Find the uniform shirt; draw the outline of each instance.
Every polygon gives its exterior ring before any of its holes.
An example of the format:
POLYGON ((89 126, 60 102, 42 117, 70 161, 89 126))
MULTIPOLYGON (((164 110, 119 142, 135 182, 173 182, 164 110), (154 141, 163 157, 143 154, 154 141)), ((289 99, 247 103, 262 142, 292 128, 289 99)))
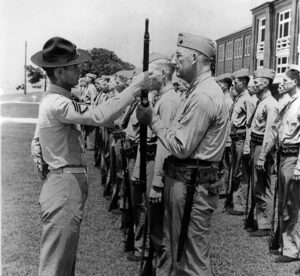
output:
POLYGON ((268 91, 262 98, 258 100, 258 104, 251 124, 251 132, 252 132, 259 135, 263 135, 264 137, 261 152, 259 158, 259 159, 264 160, 265 160, 265 154, 266 156, 265 150, 267 139, 268 136, 272 129, 272 126, 278 114, 278 103, 274 97, 272 95, 270 91, 268 91))
POLYGON ((123 93, 99 106, 91 106, 84 104, 80 104, 70 99, 72 93, 56 85, 50 84, 49 90, 40 105, 39 111, 39 115, 36 134, 33 140, 32 146, 33 148, 32 153, 34 157, 38 149, 36 143, 39 140, 44 161, 49 165, 50 170, 68 166, 85 166, 83 151, 82 137, 79 124, 101 126, 108 122, 117 119, 120 115, 125 106, 131 103, 133 99, 133 93, 130 91, 123 93))
MULTIPOLYGON (((255 107, 257 99, 255 96, 251 97, 248 91, 246 90, 245 90, 237 96, 232 107, 231 122, 231 131, 232 131, 237 128, 246 127, 246 125, 251 117, 255 107)), ((250 152, 250 131, 248 128, 246 131, 246 136, 243 153, 245 154, 249 154, 250 152)))
POLYGON ((254 110, 256 104, 256 100, 255 97, 251 97, 247 90, 245 90, 237 96, 233 105, 232 109, 231 120, 232 124, 232 128, 237 128, 244 127, 249 120, 254 110))
POLYGON ((160 140, 170 153, 180 159, 191 158, 215 162, 221 160, 225 145, 228 133, 229 114, 224 95, 221 89, 211 76, 211 72, 204 72, 193 82, 187 94, 187 99, 181 106, 171 128, 166 127, 164 123, 160 120, 158 116, 154 117, 152 127, 157 134, 160 140))
POLYGON ((228 91, 224 93, 225 97, 225 101, 229 111, 230 111, 233 105, 233 101, 231 97, 229 92, 228 91))
MULTIPOLYGON (((176 115, 178 109, 182 101, 179 95, 175 91, 172 84, 169 84, 162 90, 156 99, 154 106, 154 112, 159 116, 161 120, 167 128, 170 128, 173 121, 176 115)), ((165 158, 170 154, 168 150, 163 146, 160 140, 158 140, 156 154, 155 158, 154 173, 152 185, 158 187, 163 187, 162 179, 163 173, 163 166, 165 158)))
MULTIPOLYGON (((234 102, 233 101, 232 97, 231 97, 229 92, 227 90, 224 94, 225 96, 225 100, 227 107, 229 111, 229 114, 231 110, 234 102)), ((228 132, 228 135, 226 143, 226 147, 230 147, 232 142, 231 138, 228 132)))
POLYGON ((125 130, 126 137, 130 140, 136 143, 140 142, 139 141, 139 122, 136 116, 136 109, 135 109, 132 114, 130 118, 126 129, 125 130))
POLYGON ((291 97, 286 106, 284 106, 281 112, 283 113, 282 116, 281 123, 280 121, 278 129, 279 139, 279 143, 282 144, 299 144, 300 142, 300 89, 296 94, 291 97))

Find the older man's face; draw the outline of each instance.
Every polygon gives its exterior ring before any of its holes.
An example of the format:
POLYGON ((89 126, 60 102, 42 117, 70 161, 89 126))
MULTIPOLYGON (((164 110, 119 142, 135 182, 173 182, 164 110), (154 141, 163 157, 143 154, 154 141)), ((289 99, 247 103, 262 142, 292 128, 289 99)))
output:
POLYGON ((193 69, 194 53, 191 51, 182 47, 177 47, 176 52, 172 60, 173 65, 174 63, 175 68, 176 76, 186 80, 187 78, 191 73, 193 69))

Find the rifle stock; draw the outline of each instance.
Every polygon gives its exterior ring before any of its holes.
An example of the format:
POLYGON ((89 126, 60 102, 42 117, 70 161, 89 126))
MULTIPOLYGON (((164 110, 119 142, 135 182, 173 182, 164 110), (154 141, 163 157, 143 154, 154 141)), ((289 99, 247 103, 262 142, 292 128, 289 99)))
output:
POLYGON ((125 245, 125 252, 134 251, 134 236, 135 238, 134 231, 134 213, 133 209, 131 193, 130 180, 128 168, 127 159, 124 145, 125 141, 125 137, 123 136, 122 135, 121 142, 121 154, 123 170, 125 189, 124 202, 126 197, 128 204, 128 230, 127 237, 125 245))
POLYGON ((278 151, 277 154, 277 178, 274 192, 272 216, 270 236, 269 245, 269 249, 277 249, 280 247, 281 239, 281 235, 279 219, 279 213, 278 216, 278 222, 276 231, 274 232, 275 227, 275 223, 276 205, 277 197, 278 193, 279 181, 279 177, 280 159, 280 155, 278 151))

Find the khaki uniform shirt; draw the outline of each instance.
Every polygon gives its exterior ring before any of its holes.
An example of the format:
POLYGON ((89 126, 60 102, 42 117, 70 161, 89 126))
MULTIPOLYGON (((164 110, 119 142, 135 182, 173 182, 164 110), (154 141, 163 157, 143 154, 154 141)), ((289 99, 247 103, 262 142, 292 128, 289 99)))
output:
POLYGON ((270 91, 268 91, 264 96, 264 97, 258 100, 259 102, 252 121, 251 126, 251 132, 252 132, 259 135, 264 135, 264 137, 261 152, 259 158, 261 160, 265 160, 266 153, 265 150, 267 139, 267 138, 272 130, 272 126, 278 114, 278 103, 274 97, 272 96, 270 91))
POLYGON ((256 103, 256 97, 251 97, 247 90, 246 90, 239 94, 236 98, 234 104, 233 104, 231 117, 232 129, 237 128, 244 127, 249 120, 255 107, 256 103))
POLYGON ((97 106, 90 106, 86 104, 80 104, 70 99, 71 93, 61 87, 51 84, 45 97, 40 104, 38 121, 36 133, 32 143, 32 154, 35 156, 39 152, 37 141, 40 143, 43 158, 49 166, 50 170, 68 166, 85 166, 83 151, 82 137, 79 124, 101 126, 108 122, 117 119, 120 115, 125 107, 132 102, 133 96, 131 92, 126 93, 122 93, 101 105, 97 106))
MULTIPOLYGON (((246 90, 240 94, 236 97, 235 101, 232 107, 231 122, 231 131, 234 131, 234 129, 242 127, 245 127, 248 122, 250 119, 255 107, 257 99, 256 96, 250 96, 249 92, 246 90)), ((246 130, 246 139, 245 141, 243 153, 246 154, 250 153, 250 131, 247 127, 246 130)))
MULTIPOLYGON (((160 93, 156 99, 154 106, 154 112, 159 116, 161 120, 167 128, 170 128, 175 117, 178 109, 182 101, 179 95, 175 91, 172 84, 165 87, 160 93)), ((162 178, 163 174, 163 166, 165 158, 170 154, 168 150, 163 146, 160 140, 158 140, 156 154, 155 159, 154 174, 153 178, 152 185, 158 187, 163 187, 162 178)))
MULTIPOLYGON (((225 101, 229 111, 229 114, 231 110, 234 102, 233 101, 232 97, 231 97, 229 92, 228 91, 224 93, 225 97, 225 101)), ((226 147, 230 147, 232 142, 230 135, 229 134, 231 133, 228 133, 228 135, 226 143, 226 147)))
POLYGON ((221 89, 211 76, 211 72, 203 72, 194 82, 187 93, 187 99, 181 106, 173 123, 172 127, 166 127, 164 123, 160 120, 158 116, 154 118, 152 128, 157 134, 160 140, 170 153, 180 159, 190 158, 216 162, 221 160, 229 130, 229 115, 225 100, 225 97, 221 89))
POLYGON ((297 93, 290 98, 287 105, 283 107, 282 111, 282 118, 278 125, 279 143, 282 144, 299 144, 300 142, 300 91, 297 92, 297 93))

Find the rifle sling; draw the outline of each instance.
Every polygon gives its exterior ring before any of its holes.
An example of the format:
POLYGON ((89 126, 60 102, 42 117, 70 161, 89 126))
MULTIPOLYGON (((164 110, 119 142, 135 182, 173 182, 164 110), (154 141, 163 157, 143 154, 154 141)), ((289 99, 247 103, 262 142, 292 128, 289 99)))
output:
MULTIPOLYGON (((186 237, 187 237, 188 227, 190 219, 195 191, 196 186, 194 185, 188 185, 190 184, 186 185, 186 196, 184 210, 183 216, 181 224, 181 228, 178 245, 177 256, 177 262, 179 262, 181 258, 186 237)), ((191 182, 192 184, 196 182, 198 173, 196 168, 192 171, 191 182)))

